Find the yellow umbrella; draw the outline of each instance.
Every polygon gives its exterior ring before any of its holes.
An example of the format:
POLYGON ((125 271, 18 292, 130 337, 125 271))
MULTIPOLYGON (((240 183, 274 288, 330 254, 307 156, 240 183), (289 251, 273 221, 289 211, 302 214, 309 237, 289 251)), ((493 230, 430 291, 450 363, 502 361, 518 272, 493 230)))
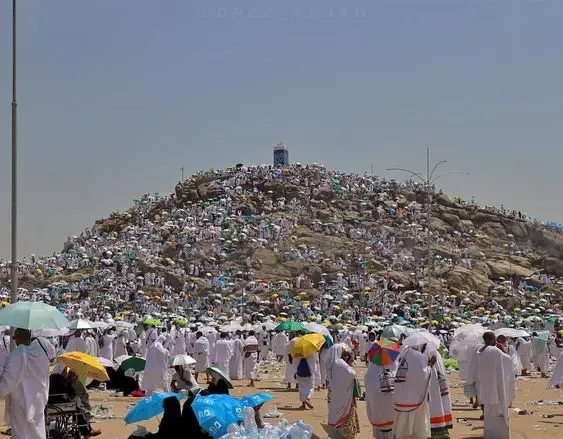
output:
POLYGON ((325 339, 323 335, 315 333, 311 334, 308 334, 298 338, 295 342, 290 352, 293 357, 306 357, 314 353, 319 351, 325 342, 325 339))
POLYGON ((76 373, 80 377, 90 377, 99 381, 108 381, 109 377, 104 367, 97 358, 81 352, 74 351, 60 355, 58 359, 76 373))

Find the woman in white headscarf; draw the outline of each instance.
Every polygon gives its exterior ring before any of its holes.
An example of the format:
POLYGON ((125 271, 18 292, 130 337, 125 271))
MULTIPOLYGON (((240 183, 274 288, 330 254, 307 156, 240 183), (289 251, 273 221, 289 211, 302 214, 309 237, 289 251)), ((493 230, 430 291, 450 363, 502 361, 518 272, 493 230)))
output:
MULTIPOLYGON (((329 382, 328 401, 328 425, 337 429, 344 439, 353 439, 359 432, 359 421, 356 409, 356 403, 354 391, 356 386, 356 374, 351 365, 353 362, 353 355, 349 349, 345 348, 340 350, 341 354, 330 367, 331 373, 331 377, 329 382)), ((338 349, 333 352, 338 353, 338 349)))
POLYGON ((147 350, 146 364, 143 376, 142 384, 147 396, 149 396, 153 394, 155 390, 162 389, 165 391, 169 391, 168 375, 169 351, 162 346, 166 339, 165 335, 160 335, 155 342, 151 344, 147 350))

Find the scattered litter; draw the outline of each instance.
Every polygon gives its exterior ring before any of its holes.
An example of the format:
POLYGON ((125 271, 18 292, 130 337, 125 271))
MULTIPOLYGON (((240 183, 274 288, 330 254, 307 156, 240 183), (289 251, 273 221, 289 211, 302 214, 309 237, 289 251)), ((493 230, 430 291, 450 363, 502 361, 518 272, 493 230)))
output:
POLYGON ((96 405, 92 406, 92 408, 91 412, 94 417, 98 419, 110 419, 114 418, 113 414, 113 410, 112 406, 108 406, 101 404, 103 405, 96 405))
POLYGON ((283 415, 282 413, 278 411, 277 407, 274 405, 268 412, 262 415, 263 418, 279 418, 283 415))
POLYGON ((538 401, 528 403, 528 404, 541 406, 546 405, 563 405, 563 400, 536 400, 538 401))

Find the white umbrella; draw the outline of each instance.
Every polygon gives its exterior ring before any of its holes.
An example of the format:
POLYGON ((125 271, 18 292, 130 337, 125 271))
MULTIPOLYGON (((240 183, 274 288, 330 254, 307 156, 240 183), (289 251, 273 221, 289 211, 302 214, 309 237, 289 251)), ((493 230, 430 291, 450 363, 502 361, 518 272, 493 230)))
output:
POLYGON ((220 332, 229 333, 238 331, 242 331, 242 327, 240 324, 236 323, 232 323, 222 326, 219 330, 220 332))
POLYGON ((134 328, 134 325, 132 323, 124 321, 116 321, 114 325, 117 328, 123 328, 130 329, 134 328))
POLYGON ((522 330, 514 328, 501 328, 494 331, 496 336, 503 335, 506 337, 512 338, 525 337, 529 337, 530 335, 529 333, 524 330, 522 330))
POLYGON ((43 329, 35 331, 33 332, 35 332, 37 336, 46 337, 53 337, 64 336, 68 335, 70 331, 69 330, 68 328, 62 328, 60 329, 43 329))
POLYGON ((182 354, 178 354, 180 355, 174 355, 176 356, 170 358, 169 363, 171 367, 176 366, 186 366, 197 363, 195 359, 188 355, 182 354))
POLYGON ((82 330, 93 329, 91 322, 88 321, 84 319, 76 319, 78 320, 73 320, 68 327, 69 329, 76 330, 82 330))
POLYGON ((437 349, 440 347, 440 343, 439 339, 430 333, 426 331, 417 331, 406 337, 403 341, 403 346, 421 346, 425 344, 429 344, 433 346, 437 349))
POLYGON ((121 365, 121 363, 130 358, 132 358, 131 356, 127 355, 123 355, 118 357, 113 361, 119 365, 121 365))
POLYGON ((324 336, 328 336, 332 338, 332 337, 328 329, 324 326, 320 324, 312 322, 308 322, 304 324, 305 328, 314 333, 316 333, 320 334, 324 336))
POLYGON ((96 357, 99 362, 105 367, 110 367, 114 369, 116 369, 116 364, 110 360, 107 359, 103 357, 96 357))
POLYGON ((486 332, 486 328, 478 324, 468 324, 455 330, 453 336, 448 352, 451 357, 459 361, 466 361, 470 359, 470 355, 477 350, 479 345, 483 344, 482 335, 486 332))

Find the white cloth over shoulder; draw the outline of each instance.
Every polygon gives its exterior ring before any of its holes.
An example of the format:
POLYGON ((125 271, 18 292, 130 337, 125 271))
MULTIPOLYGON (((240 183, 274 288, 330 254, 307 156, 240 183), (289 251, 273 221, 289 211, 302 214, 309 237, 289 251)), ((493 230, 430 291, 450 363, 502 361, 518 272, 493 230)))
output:
POLYGON ((7 356, 3 372, 0 378, 0 398, 6 398, 6 420, 12 429, 12 438, 17 439, 46 439, 44 410, 48 400, 49 368, 50 362, 45 350, 38 340, 33 340, 29 346, 20 345, 16 350, 7 356))

